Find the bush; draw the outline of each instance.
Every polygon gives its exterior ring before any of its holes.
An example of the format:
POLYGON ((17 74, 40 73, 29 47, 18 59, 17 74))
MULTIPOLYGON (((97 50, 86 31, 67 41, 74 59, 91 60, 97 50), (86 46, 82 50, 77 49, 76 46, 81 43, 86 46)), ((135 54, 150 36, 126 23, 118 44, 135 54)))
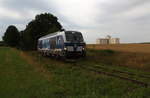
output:
POLYGON ((2 41, 0 41, 0 46, 6 46, 4 42, 2 41))

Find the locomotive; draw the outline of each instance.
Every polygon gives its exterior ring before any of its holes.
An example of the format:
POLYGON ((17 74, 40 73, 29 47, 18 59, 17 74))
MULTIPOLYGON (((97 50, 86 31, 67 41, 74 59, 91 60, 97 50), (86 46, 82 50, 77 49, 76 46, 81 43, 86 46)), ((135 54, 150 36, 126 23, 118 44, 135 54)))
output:
POLYGON ((63 57, 67 58, 74 57, 85 57, 86 55, 86 43, 85 43, 81 32, 75 31, 60 31, 62 32, 57 32, 50 34, 49 34, 38 39, 38 44, 37 48, 40 53, 45 56, 63 57))

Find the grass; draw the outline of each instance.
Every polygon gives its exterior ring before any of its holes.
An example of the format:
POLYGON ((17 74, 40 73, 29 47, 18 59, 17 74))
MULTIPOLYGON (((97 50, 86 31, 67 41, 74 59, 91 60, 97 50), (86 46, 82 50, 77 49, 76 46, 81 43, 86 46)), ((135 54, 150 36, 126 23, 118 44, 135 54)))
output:
POLYGON ((45 93, 47 93, 49 96, 49 92, 48 92, 52 86, 53 85, 49 85, 49 81, 39 74, 24 60, 20 57, 19 52, 20 51, 15 51, 9 48, 0 48, 0 68, 0 96, 3 98, 27 98, 42 97, 43 95, 46 97, 45 93))
MULTIPOLYGON (((0 50, 0 96, 3 98, 149 98, 150 94, 150 88, 146 88, 136 84, 116 78, 103 75, 99 75, 80 68, 71 63, 66 63, 58 60, 47 58, 49 57, 43 57, 39 55, 35 52, 23 52, 15 49, 3 47, 1 47, 0 50)), ((90 56, 93 55, 94 50, 93 52, 88 51, 89 58, 84 59, 80 60, 79 64, 83 64, 89 66, 93 66, 96 64, 101 65, 100 62, 93 63, 90 56), (85 60, 88 59, 88 61, 85 60)), ((109 51, 103 51, 104 55, 106 56, 111 54, 113 56, 115 53, 111 51, 107 50, 109 51)), ((98 53, 100 52, 98 51, 94 51, 98 53)), ((119 66, 118 69, 122 69, 119 66)), ((141 71, 144 73, 146 72, 141 71)), ((136 69, 135 72, 137 72, 136 69)))
POLYGON ((88 60, 91 60, 91 62, 100 64, 100 63, 105 65, 109 65, 113 66, 114 65, 132 68, 141 70, 146 71, 148 71, 149 73, 150 69, 150 53, 144 53, 130 52, 116 51, 118 50, 104 49, 105 50, 101 49, 88 49, 88 60))

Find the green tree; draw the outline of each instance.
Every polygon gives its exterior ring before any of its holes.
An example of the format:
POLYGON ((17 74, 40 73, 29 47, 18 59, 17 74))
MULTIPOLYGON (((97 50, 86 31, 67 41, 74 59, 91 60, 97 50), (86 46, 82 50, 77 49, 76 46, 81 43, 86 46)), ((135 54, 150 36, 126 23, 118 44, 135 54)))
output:
POLYGON ((17 28, 13 25, 10 25, 7 29, 5 33, 4 34, 3 39, 6 44, 10 46, 18 46, 20 37, 20 35, 17 28))
POLYGON ((45 14, 36 15, 35 19, 30 22, 29 23, 26 27, 27 28, 23 31, 22 36, 22 43, 25 45, 21 45, 26 47, 24 48, 31 49, 36 49, 37 47, 37 42, 38 38, 39 38, 50 33, 53 33, 54 32, 63 30, 61 25, 58 21, 58 18, 55 16, 49 13, 43 13, 45 14))

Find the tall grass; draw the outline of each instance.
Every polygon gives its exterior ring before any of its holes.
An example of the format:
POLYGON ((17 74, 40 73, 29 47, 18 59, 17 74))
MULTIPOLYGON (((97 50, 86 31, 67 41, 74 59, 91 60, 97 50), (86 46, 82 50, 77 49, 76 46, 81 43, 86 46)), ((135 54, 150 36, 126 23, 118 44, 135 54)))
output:
POLYGON ((89 50, 88 54, 90 59, 94 60, 93 61, 93 62, 97 62, 106 64, 113 65, 125 66, 133 68, 136 68, 147 71, 150 71, 150 51, 147 50, 148 46, 150 49, 150 46, 144 45, 146 47, 140 47, 142 46, 138 44, 132 45, 134 46, 130 45, 127 44, 127 45, 124 46, 124 45, 94 45, 96 47, 94 47, 91 45, 87 46, 88 50, 89 50), (138 48, 135 50, 134 52, 134 48, 138 48), (130 48, 127 49, 128 45, 130 48), (120 48, 116 47, 119 46, 120 48), (126 47, 125 49, 123 48, 126 47), (125 50, 126 49, 128 50, 125 50))

